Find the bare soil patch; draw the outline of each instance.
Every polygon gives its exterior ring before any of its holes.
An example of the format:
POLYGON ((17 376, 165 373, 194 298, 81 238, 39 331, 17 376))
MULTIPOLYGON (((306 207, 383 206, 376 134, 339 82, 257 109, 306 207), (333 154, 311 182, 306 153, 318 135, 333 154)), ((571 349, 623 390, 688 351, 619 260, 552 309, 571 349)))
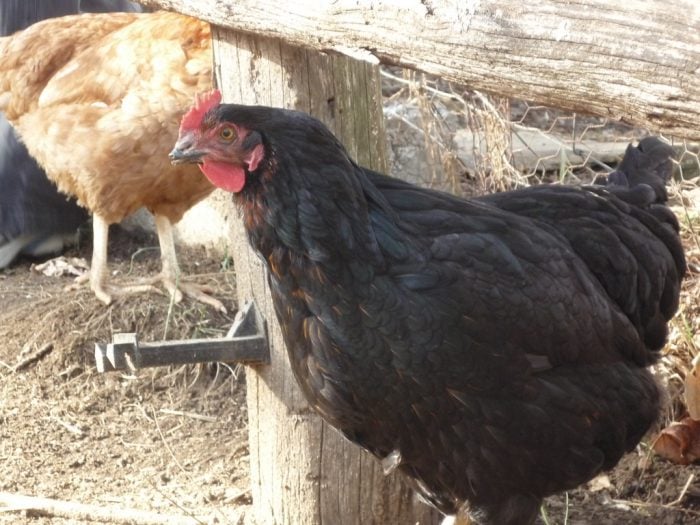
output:
MULTIPOLYGON (((183 271, 212 286, 230 312, 228 316, 187 300, 171 306, 168 295, 141 295, 120 299, 107 308, 87 289, 63 292, 70 278, 48 277, 30 270, 30 260, 0 274, 0 422, 0 491, 123 508, 132 508, 200 518, 203 523, 237 523, 249 501, 247 421, 243 372, 220 364, 141 370, 137 376, 115 373, 100 375, 94 369, 94 343, 110 341, 114 332, 136 331, 143 340, 222 336, 229 329, 236 311, 233 274, 221 270, 221 258, 196 249, 181 249, 180 260, 183 271), (50 344, 49 354, 19 372, 11 369, 19 360, 50 344)), ((118 273, 117 279, 133 279, 158 272, 160 265, 158 250, 137 252, 145 240, 133 240, 117 229, 110 240, 110 268, 118 273)), ((84 523, 72 519, 36 518, 0 511, 1 523, 84 523)), ((89 257, 89 245, 68 254, 89 257)), ((144 243, 157 246, 155 238, 144 243)))
MULTIPOLYGON (((250 503, 244 372, 219 364, 142 370, 137 376, 115 373, 100 375, 94 371, 93 343, 109 341, 115 332, 137 331, 142 340, 221 336, 230 327, 236 309, 234 276, 219 255, 190 248, 179 250, 183 272, 211 285, 229 310, 228 316, 186 299, 171 308, 167 295, 142 295, 116 301, 109 308, 98 302, 89 290, 63 292, 70 279, 49 277, 30 271, 31 261, 22 262, 0 276, 0 491, 200 518, 202 523, 248 524, 250 503), (47 355, 17 372, 11 367, 48 344, 52 349, 47 355)), ((700 523, 700 468, 674 465, 649 453, 652 434, 637 452, 627 455, 615 470, 586 487, 549 499, 546 506, 549 524, 602 525, 624 524, 685 525, 700 523)), ((682 414, 682 375, 689 364, 700 315, 700 279, 692 272, 685 285, 681 313, 675 322, 668 353, 659 367, 659 377, 669 388, 669 408, 662 425, 682 414)), ((110 244, 110 266, 121 280, 154 274, 160 267, 158 250, 140 250, 145 245, 157 246, 155 238, 134 239, 116 229, 110 244)), ((0 510, 0 523, 41 525, 86 524, 90 522, 52 517, 38 517, 0 510)), ((688 231, 687 240, 690 265, 698 265, 699 249, 688 231)), ((66 254, 89 258, 89 244, 66 254)))

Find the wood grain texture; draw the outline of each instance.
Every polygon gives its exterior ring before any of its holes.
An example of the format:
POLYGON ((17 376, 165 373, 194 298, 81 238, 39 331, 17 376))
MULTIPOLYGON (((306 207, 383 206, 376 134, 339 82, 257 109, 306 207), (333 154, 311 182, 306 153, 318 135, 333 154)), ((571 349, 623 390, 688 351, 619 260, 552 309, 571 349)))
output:
MULTIPOLYGON (((263 525, 281 524, 310 525, 350 525, 390 523, 432 524, 438 522, 436 513, 415 501, 412 492, 395 476, 385 477, 376 459, 343 438, 311 411, 293 377, 271 300, 263 264, 249 247, 241 221, 231 221, 239 305, 253 298, 266 319, 271 350, 271 365, 247 369, 251 479, 256 523, 263 525)), ((214 46, 218 80, 227 101, 302 109, 322 119, 362 163, 380 169, 385 169, 384 142, 378 72, 377 67, 338 56, 329 56, 284 44, 275 39, 255 37, 225 30, 216 30, 214 46)))
POLYGON ((418 0, 391 1, 351 0, 326 1, 238 0, 140 0, 143 4, 180 11, 228 28, 281 39, 293 45, 325 51, 335 51, 368 60, 412 68, 466 84, 475 89, 570 110, 609 117, 674 136, 700 141, 700 4, 694 0, 640 0, 611 2, 607 0, 418 0))

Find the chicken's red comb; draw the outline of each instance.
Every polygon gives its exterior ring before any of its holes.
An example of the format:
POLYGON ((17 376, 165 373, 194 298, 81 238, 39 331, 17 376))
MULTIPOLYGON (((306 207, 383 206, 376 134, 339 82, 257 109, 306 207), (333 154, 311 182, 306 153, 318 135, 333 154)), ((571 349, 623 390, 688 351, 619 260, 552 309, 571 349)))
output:
POLYGON ((180 126, 180 130, 186 129, 188 130, 195 129, 199 127, 204 116, 209 110, 220 103, 222 99, 221 91, 217 90, 213 90, 207 93, 197 94, 195 97, 195 105, 191 107, 183 117, 180 126))

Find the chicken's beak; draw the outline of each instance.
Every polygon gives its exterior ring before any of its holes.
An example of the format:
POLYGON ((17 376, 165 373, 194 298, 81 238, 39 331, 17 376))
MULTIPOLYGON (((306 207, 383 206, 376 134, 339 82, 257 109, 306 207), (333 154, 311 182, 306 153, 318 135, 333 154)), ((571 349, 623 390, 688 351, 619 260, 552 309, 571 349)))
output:
POLYGON ((169 154, 170 159, 172 164, 201 163, 205 152, 194 148, 194 141, 190 135, 186 135, 179 138, 173 149, 169 154))

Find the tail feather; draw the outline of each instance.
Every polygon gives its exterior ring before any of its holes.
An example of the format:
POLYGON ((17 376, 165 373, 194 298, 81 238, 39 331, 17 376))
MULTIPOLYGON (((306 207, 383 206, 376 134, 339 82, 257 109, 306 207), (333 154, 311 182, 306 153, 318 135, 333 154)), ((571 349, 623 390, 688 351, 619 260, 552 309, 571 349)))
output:
POLYGON ((623 187, 634 191, 625 192, 627 202, 637 205, 647 205, 653 203, 665 203, 668 199, 666 184, 672 176, 673 168, 674 149, 668 144, 655 137, 647 137, 639 141, 637 146, 629 145, 622 160, 616 170, 608 175, 607 184, 613 192, 616 187, 623 187))
POLYGON ((609 175, 607 189, 624 201, 637 206, 653 216, 662 227, 661 229, 646 221, 639 212, 633 212, 656 236, 664 242, 675 260, 677 269, 681 276, 685 270, 685 260, 682 247, 678 237, 680 229, 677 217, 666 205, 668 199, 666 184, 672 178, 675 150, 670 145, 653 136, 641 139, 636 147, 630 144, 616 171, 609 175))
POLYGON ((666 184, 672 177, 675 152, 671 146, 656 137, 647 137, 639 141, 638 146, 629 145, 621 162, 616 170, 608 176, 607 189, 613 193, 621 200, 633 205, 630 212, 655 238, 663 243, 671 256, 668 264, 660 266, 664 276, 657 301, 642 300, 640 304, 655 305, 654 309, 641 317, 645 320, 639 328, 648 347, 654 349, 661 348, 665 341, 668 329, 667 323, 678 308, 680 285, 686 266, 682 245, 679 238, 679 224, 675 215, 666 205, 668 198, 666 184))
POLYGON ((685 270, 685 260, 676 217, 666 205, 667 197, 665 185, 672 175, 674 149, 656 137, 643 138, 637 146, 629 146, 617 171, 610 174, 604 187, 598 184, 577 189, 554 185, 543 185, 479 198, 479 200, 516 214, 528 217, 554 228, 568 241, 574 251, 598 280, 610 298, 628 318, 636 329, 647 350, 643 356, 633 358, 638 362, 649 363, 658 357, 657 351, 663 346, 667 333, 667 323, 677 309, 680 286, 685 270))

